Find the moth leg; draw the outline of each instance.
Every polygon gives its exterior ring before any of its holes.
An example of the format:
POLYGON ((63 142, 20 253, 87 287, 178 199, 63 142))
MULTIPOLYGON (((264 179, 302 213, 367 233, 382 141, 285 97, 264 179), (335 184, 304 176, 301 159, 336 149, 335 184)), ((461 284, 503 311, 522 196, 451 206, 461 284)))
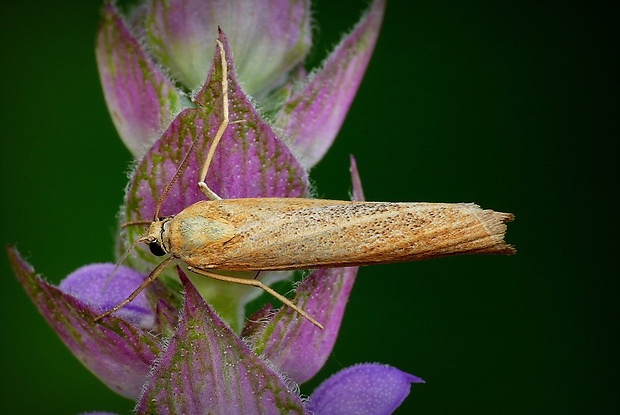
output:
POLYGON ((222 90, 223 118, 214 137, 200 172, 198 186, 208 200, 220 200, 221 198, 207 186, 205 182, 207 173, 215 151, 229 123, 229 107, 228 84, 228 78, 226 57, 223 45, 220 41, 216 39, 217 47, 219 48, 222 65, 222 80, 221 84, 222 90))
POLYGON ((255 279, 246 279, 219 274, 192 267, 188 267, 189 270, 197 274, 222 281, 235 283, 243 285, 255 286, 263 290, 279 300, 284 304, 292 309, 320 329, 324 329, 323 325, 321 324, 313 318, 302 309, 298 307, 288 299, 260 281, 255 279))
POLYGON ((96 322, 107 316, 108 316, 117 311, 126 305, 134 299, 151 283, 156 279, 161 272, 175 257, 170 256, 163 261, 155 268, 151 272, 147 278, 124 300, 109 310, 95 317, 94 321, 96 322))

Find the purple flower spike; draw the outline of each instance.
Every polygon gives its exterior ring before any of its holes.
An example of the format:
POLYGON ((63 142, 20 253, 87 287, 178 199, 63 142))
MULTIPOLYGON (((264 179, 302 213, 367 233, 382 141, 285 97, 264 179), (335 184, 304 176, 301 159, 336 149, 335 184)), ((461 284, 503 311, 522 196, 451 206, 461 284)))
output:
POLYGON ((174 86, 157 68, 151 61, 127 27, 113 4, 107 2, 103 8, 101 21, 96 44, 96 57, 105 99, 113 121, 122 140, 136 158, 140 157, 162 132, 177 112, 187 104, 183 104, 181 95, 174 86))
POLYGON ((345 369, 333 375, 325 381, 312 393, 308 406, 309 412, 319 415, 325 414, 334 415, 387 415, 392 413, 403 401, 409 395, 411 383, 423 383, 423 380, 415 376, 408 374, 390 366, 377 364, 360 364, 345 369))
POLYGON ((216 414, 249 414, 304 413, 302 402, 292 386, 267 366, 264 360, 253 354, 246 344, 230 330, 228 326, 219 319, 182 272, 178 269, 185 292, 185 303, 179 326, 154 370, 150 375, 136 409, 136 414, 183 414, 187 415, 211 413, 216 414))
POLYGON ((154 0, 149 3, 146 13, 149 17, 146 23, 146 41, 158 61, 169 68, 174 75, 187 89, 194 90, 202 84, 209 69, 213 35, 219 26, 228 33, 239 77, 247 93, 260 100, 286 79, 286 73, 303 59, 310 47, 310 1, 270 0, 241 0, 237 1, 221 0, 169 0, 165 2, 154 0))
MULTIPOLYGON (((345 369, 321 384, 308 400, 300 398, 299 385, 316 375, 332 352, 358 267, 316 269, 300 282, 291 301, 325 326, 323 331, 285 305, 277 311, 267 303, 246 322, 245 306, 260 290, 250 285, 229 283, 180 270, 191 263, 166 268, 133 301, 112 314, 94 321, 102 312, 116 306, 135 290, 161 260, 136 241, 144 234, 144 225, 159 217, 177 214, 206 197, 199 191, 200 172, 219 129, 221 136, 206 176, 207 186, 223 199, 250 198, 251 209, 267 202, 263 198, 307 198, 310 194, 307 168, 316 164, 331 145, 358 88, 376 42, 386 0, 375 0, 357 25, 324 62, 321 68, 308 75, 301 63, 310 47, 310 0, 140 0, 128 16, 122 16, 113 1, 105 0, 95 49, 105 98, 118 132, 138 161, 127 186, 117 239, 117 254, 131 247, 116 270, 113 264, 94 264, 77 269, 55 287, 42 280, 11 246, 7 249, 11 266, 33 303, 73 354, 112 390, 136 401, 136 414, 388 414, 398 407, 418 378, 386 365, 366 364, 345 369), (227 128, 220 129, 227 113, 227 128), (255 109, 254 102, 260 103, 261 113, 255 109)), ((265 285, 292 274, 288 272, 257 272, 233 273, 238 278, 259 278, 265 285)), ((352 200, 365 200, 355 161, 351 155, 352 200)), ((164 264, 181 257, 176 247, 164 264)), ((89 415, 111 415, 105 412, 93 412, 89 415)), ((187 238, 181 230, 175 237, 187 238)))
POLYGON ((360 84, 375 46, 385 7, 385 0, 375 0, 355 28, 343 40, 323 63, 321 68, 311 75, 303 86, 293 93, 276 116, 275 126, 282 129, 285 137, 291 137, 294 146, 300 154, 300 159, 305 168, 313 167, 324 155, 331 145, 341 127, 348 110, 360 84))
POLYGON ((110 388, 125 397, 134 399, 139 395, 141 387, 153 361, 160 351, 160 344, 150 333, 113 315, 105 318, 100 322, 93 321, 101 310, 96 310, 74 297, 45 282, 37 276, 31 266, 22 259, 14 248, 8 247, 7 251, 10 264, 18 279, 37 308, 62 341, 81 362, 110 388))

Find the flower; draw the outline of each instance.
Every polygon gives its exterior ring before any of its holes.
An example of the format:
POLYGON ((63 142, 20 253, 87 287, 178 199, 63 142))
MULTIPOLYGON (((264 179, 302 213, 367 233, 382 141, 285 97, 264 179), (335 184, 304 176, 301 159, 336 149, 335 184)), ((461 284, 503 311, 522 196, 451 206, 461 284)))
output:
MULTIPOLYGON (((170 267, 124 308, 95 322, 97 316, 128 296, 145 279, 158 260, 137 242, 144 228, 135 224, 151 221, 158 210, 160 216, 171 215, 204 198, 196 186, 202 162, 228 109, 230 122, 221 139, 206 178, 210 188, 223 198, 272 197, 308 197, 311 193, 306 170, 318 162, 331 145, 360 82, 377 38, 385 4, 384 0, 375 0, 356 27, 348 34, 317 71, 307 74, 301 63, 310 46, 310 2, 275 0, 249 1, 152 0, 123 17, 113 3, 104 4, 97 42, 97 58, 106 101, 120 136, 137 159, 121 210, 118 243, 118 255, 133 247, 122 265, 92 264, 79 268, 56 287, 42 280, 12 246, 7 249, 12 268, 31 299, 71 352, 112 390, 137 402, 135 413, 242 413, 246 414, 297 413, 391 413, 409 393, 410 384, 423 380, 382 364, 361 364, 343 370, 322 383, 308 398, 302 398, 298 386, 313 377, 324 364, 336 340, 346 303, 358 268, 321 269, 308 274, 296 287, 293 303, 324 324, 322 331, 287 307, 275 310, 268 304, 245 320, 245 306, 257 293, 253 289, 196 276, 181 267, 170 267), (223 101, 226 78, 228 106, 223 101), (216 36, 223 48, 214 50, 216 36)), ((289 271, 244 275, 267 282, 290 277, 289 271)), ((363 199, 357 167, 351 158, 353 198, 363 199)))

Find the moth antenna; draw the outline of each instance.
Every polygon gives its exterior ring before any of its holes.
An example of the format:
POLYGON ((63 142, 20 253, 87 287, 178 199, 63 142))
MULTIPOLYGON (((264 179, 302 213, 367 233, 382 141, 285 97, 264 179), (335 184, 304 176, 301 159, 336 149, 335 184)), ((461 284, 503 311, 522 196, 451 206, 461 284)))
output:
POLYGON ((151 272, 147 278, 124 300, 109 310, 95 317, 94 320, 96 322, 107 316, 112 314, 120 309, 137 297, 148 285, 154 281, 163 270, 174 258, 173 256, 170 256, 164 260, 155 268, 151 272))
POLYGON ((237 283, 237 284, 254 286, 263 290, 279 300, 285 305, 289 307, 320 329, 324 329, 324 326, 312 317, 302 309, 297 306, 288 299, 260 281, 255 279, 246 279, 219 274, 192 267, 188 267, 188 270, 201 275, 214 279, 227 282, 237 283))
POLYGON ((151 221, 142 220, 138 220, 136 221, 131 221, 125 222, 120 225, 121 229, 131 226, 138 225, 149 225, 153 222, 151 221))
POLYGON ((192 153, 194 149, 196 142, 197 141, 193 140, 191 145, 171 180, 168 183, 162 192, 157 202, 156 207, 154 212, 153 221, 158 219, 161 206, 165 197, 170 190, 175 181, 177 180, 181 173, 185 168, 189 159, 189 157, 192 153))

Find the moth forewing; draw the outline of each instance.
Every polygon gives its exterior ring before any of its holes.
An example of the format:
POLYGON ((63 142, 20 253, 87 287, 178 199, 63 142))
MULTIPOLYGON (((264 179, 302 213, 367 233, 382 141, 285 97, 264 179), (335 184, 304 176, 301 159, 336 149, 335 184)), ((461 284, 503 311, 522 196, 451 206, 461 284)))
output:
POLYGON ((187 208, 171 219, 168 228, 161 233, 174 256, 193 267, 203 269, 221 269, 235 271, 292 270, 412 261, 458 254, 511 254, 515 250, 503 241, 507 221, 512 220, 512 215, 483 209, 472 204, 361 202, 284 198, 249 198, 199 202, 187 208))

